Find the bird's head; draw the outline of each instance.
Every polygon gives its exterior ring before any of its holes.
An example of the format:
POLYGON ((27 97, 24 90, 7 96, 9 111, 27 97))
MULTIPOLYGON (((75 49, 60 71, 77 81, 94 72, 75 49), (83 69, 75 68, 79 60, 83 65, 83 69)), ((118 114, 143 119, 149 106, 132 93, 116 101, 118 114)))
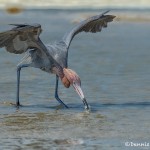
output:
POLYGON ((81 99, 84 99, 84 95, 82 90, 81 87, 81 81, 79 77, 76 72, 70 69, 66 68, 63 69, 64 77, 61 79, 63 84, 66 88, 69 88, 71 84, 73 86, 76 92, 77 92, 81 99))
POLYGON ((63 73, 64 75, 61 79, 62 82, 65 87, 67 88, 71 87, 69 86, 72 85, 77 93, 79 95, 83 102, 85 107, 85 109, 89 109, 89 106, 86 100, 82 90, 81 87, 81 81, 79 77, 76 72, 72 70, 67 68, 63 68, 63 73))

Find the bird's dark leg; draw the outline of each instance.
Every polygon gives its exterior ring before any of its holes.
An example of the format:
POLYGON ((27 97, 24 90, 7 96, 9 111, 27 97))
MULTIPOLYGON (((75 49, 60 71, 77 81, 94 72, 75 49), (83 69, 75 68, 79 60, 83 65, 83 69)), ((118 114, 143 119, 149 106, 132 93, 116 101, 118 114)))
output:
POLYGON ((65 105, 59 97, 58 94, 58 84, 59 78, 56 74, 56 83, 55 92, 55 96, 56 100, 66 108, 69 108, 66 104, 65 105))
POLYGON ((25 67, 29 67, 29 64, 21 64, 23 65, 19 65, 17 68, 17 89, 16 102, 16 106, 19 107, 20 106, 19 97, 20 83, 20 73, 21 69, 25 67))

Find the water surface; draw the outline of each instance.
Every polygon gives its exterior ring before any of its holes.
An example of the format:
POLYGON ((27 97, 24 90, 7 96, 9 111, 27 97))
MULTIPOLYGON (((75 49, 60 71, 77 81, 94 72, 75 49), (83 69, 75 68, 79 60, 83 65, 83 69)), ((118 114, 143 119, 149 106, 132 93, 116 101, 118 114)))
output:
MULTIPOLYGON (((20 101, 23 106, 18 110, 9 103, 15 103, 16 91, 16 66, 24 55, 17 55, 11 54, 2 49, 0 53, 0 131, 0 149, 37 149, 49 149, 68 150, 72 149, 76 150, 80 149, 93 150, 105 149, 104 150, 112 149, 116 150, 125 149, 138 149, 135 147, 125 147, 125 142, 149 142, 150 136, 150 116, 150 83, 149 79, 150 69, 150 44, 149 40, 150 34, 150 23, 146 21, 139 22, 121 21, 116 20, 100 33, 94 34, 83 33, 75 37, 70 48, 69 55, 69 67, 76 71, 79 75, 82 81, 82 88, 91 107, 91 112, 84 111, 82 102, 78 96, 72 88, 66 90, 60 83, 59 90, 59 94, 61 98, 71 109, 65 109, 58 107, 58 104, 54 97, 55 83, 55 76, 43 72, 34 68, 26 68, 21 71, 21 86, 20 101)), ((0 17, 0 32, 12 27, 6 25, 10 23, 41 23, 43 30, 41 37, 45 44, 61 39, 65 32, 75 25, 74 22, 83 18, 91 13, 79 11, 47 11, 36 10, 34 11, 25 11, 20 14, 14 15, 9 15, 1 10, 0 17)), ((138 147, 140 149, 147 149, 150 147, 138 147)), ((98 12, 93 10, 92 14, 97 14, 98 12)))

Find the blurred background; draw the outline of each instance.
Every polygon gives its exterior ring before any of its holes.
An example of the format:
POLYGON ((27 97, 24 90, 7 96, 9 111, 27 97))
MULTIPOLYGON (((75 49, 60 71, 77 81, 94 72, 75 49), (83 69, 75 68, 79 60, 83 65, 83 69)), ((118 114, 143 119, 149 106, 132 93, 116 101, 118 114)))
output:
MULTIPOLYGON (((11 104, 15 103, 16 95, 16 66, 20 61, 24 54, 20 55, 11 54, 4 50, 4 48, 0 49, 0 144, 0 149, 10 149, 14 150, 19 149, 23 149, 68 150, 121 150, 138 148, 136 147, 125 146, 125 142, 130 142, 141 143, 150 142, 150 86, 150 0, 56 0, 0 0, 0 33, 13 27, 8 24, 19 23, 41 23, 43 31, 40 37, 45 44, 52 43, 62 38, 65 33, 82 20, 90 16, 99 14, 105 11, 110 10, 108 14, 117 16, 113 22, 109 23, 107 28, 105 28, 99 33, 94 34, 88 33, 81 33, 74 38, 71 44, 69 52, 69 67, 77 72, 81 78, 83 91, 91 108, 91 112, 84 111, 82 102, 72 88, 65 89, 61 83, 59 85, 59 94, 61 98, 71 109, 64 109, 57 106, 58 104, 54 97, 55 85, 55 76, 43 72, 38 69, 32 68, 26 68, 21 70, 20 101, 23 106, 18 110, 11 104)), ((149 147, 138 147, 140 149, 149 149, 149 147)))
POLYGON ((136 19, 143 20, 150 20, 149 18, 150 18, 148 14, 146 13, 143 14, 143 11, 148 11, 150 8, 150 1, 148 0, 131 0, 133 1, 127 0, 121 0, 123 1, 117 0, 100 0, 102 1, 96 0, 91 0, 93 1, 85 0, 82 1, 78 0, 25 0, 27 1, 21 0, 10 0, 12 1, 4 0, 0 0, 0 8, 10 14, 14 14, 19 13, 25 10, 38 9, 55 9, 64 10, 68 9, 79 10, 108 10, 119 11, 117 19, 129 20, 133 20, 135 21, 136 19), (129 14, 130 11, 132 11, 132 13, 129 14), (134 12, 135 10, 136 12, 135 14, 134 12))
POLYGON ((24 8, 91 8, 89 9, 96 8, 138 8, 142 9, 144 8, 148 8, 150 7, 150 3, 149 0, 131 0, 133 1, 127 0, 100 0, 102 1, 96 0, 91 0, 93 1, 85 0, 82 1, 78 0, 25 0, 27 1, 21 0, 11 0, 11 2, 7 0, 0 0, 0 7, 3 8, 13 5, 12 6, 18 5, 23 7, 24 8))

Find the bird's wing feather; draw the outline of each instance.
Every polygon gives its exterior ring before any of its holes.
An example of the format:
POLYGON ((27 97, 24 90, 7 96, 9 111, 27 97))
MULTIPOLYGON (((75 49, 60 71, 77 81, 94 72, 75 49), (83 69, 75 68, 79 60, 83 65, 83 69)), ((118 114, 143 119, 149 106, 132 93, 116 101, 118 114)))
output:
POLYGON ((77 35, 79 33, 84 31, 85 32, 91 32, 93 33, 100 32, 103 27, 107 27, 107 23, 113 21, 113 19, 116 17, 112 15, 104 15, 109 11, 105 12, 102 14, 91 17, 81 22, 75 27, 67 34, 63 37, 63 41, 66 43, 67 47, 68 50, 69 47, 71 42, 75 35, 77 35))
POLYGON ((33 44, 37 41, 38 41, 39 34, 41 33, 41 26, 38 24, 31 25, 25 24, 10 24, 16 26, 13 29, 3 32, 0 33, 0 48, 5 47, 8 52, 18 54, 24 53, 28 49, 31 47, 33 47, 37 44, 33 44))

